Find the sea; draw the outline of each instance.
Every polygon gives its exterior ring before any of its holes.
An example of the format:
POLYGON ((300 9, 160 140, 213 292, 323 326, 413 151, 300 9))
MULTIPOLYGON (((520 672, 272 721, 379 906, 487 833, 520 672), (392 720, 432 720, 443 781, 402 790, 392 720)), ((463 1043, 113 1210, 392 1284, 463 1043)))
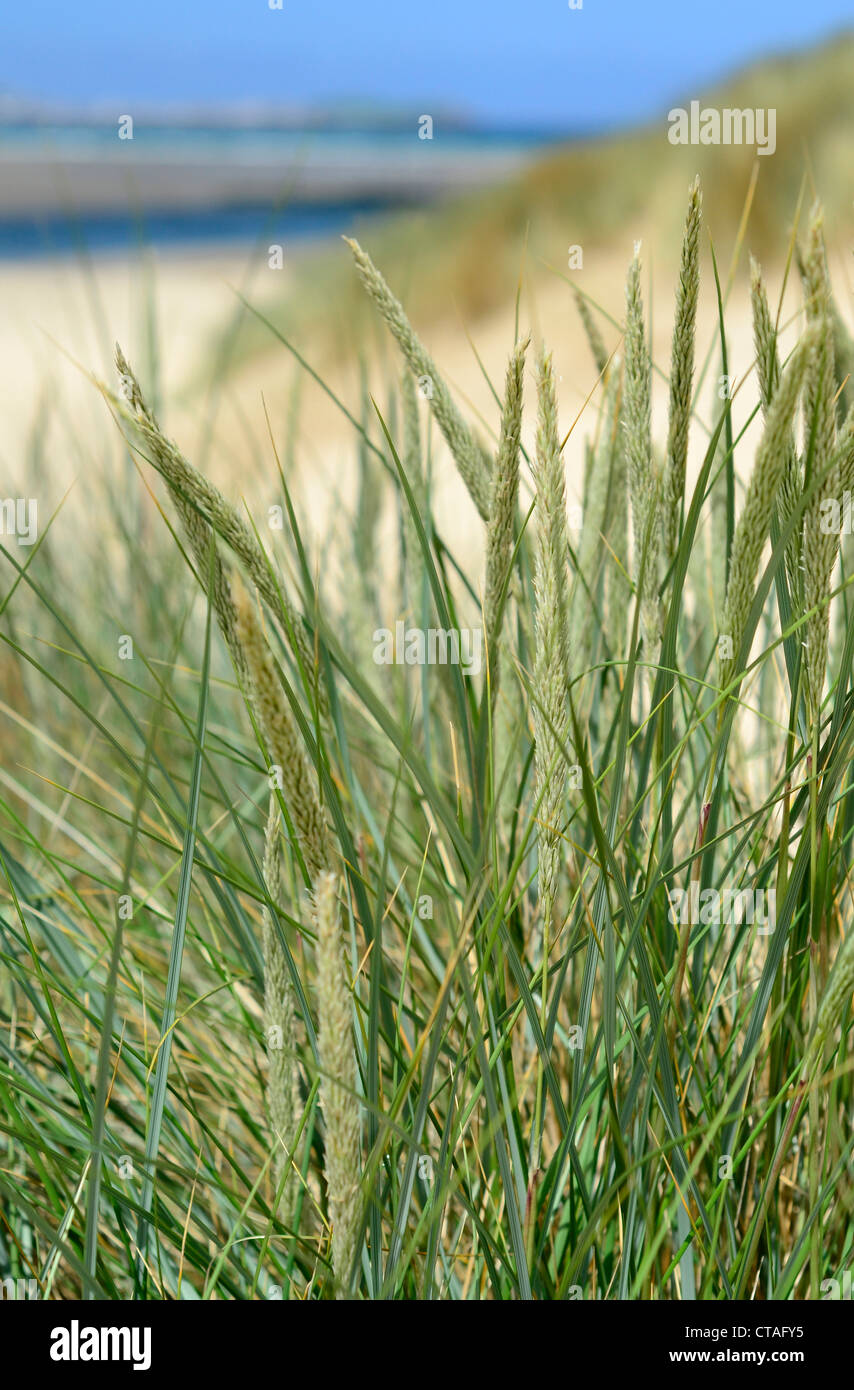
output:
POLYGON ((137 124, 131 141, 119 142, 116 123, 54 125, 0 120, 0 259, 27 259, 68 255, 126 253, 138 247, 212 249, 274 242, 314 241, 336 234, 359 219, 378 216, 499 181, 568 136, 542 129, 438 128, 430 141, 420 139, 413 129, 285 129, 259 126, 213 127, 137 124), (117 193, 117 181, 127 174, 138 196, 124 198, 117 193))

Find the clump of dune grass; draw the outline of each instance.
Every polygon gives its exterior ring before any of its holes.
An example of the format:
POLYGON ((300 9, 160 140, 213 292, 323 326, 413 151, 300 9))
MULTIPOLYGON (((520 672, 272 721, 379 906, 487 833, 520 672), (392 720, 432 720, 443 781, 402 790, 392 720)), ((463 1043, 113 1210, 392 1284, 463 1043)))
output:
MULTIPOLYGON (((0 1278, 34 1278, 44 1299, 706 1300, 814 1298, 850 1261, 852 955, 849 902, 854 813, 854 645, 850 623, 850 546, 804 549, 816 499, 839 503, 854 474, 854 422, 845 399, 846 301, 833 302, 817 214, 802 233, 804 298, 787 358, 778 341, 774 261, 751 281, 756 364, 733 401, 709 394, 691 364, 699 190, 691 190, 670 362, 651 362, 637 256, 629 270, 625 342, 610 356, 591 316, 587 330, 600 383, 576 423, 588 462, 581 541, 568 534, 559 402, 550 354, 538 353, 531 400, 522 393, 526 306, 520 295, 504 390, 492 381, 495 459, 442 386, 428 402, 486 523, 486 573, 451 545, 432 497, 433 440, 419 421, 418 375, 435 370, 368 256, 356 254, 372 302, 404 350, 405 378, 370 359, 360 335, 353 441, 356 499, 307 531, 296 501, 305 435, 283 441, 289 529, 268 556, 255 528, 164 434, 145 402, 169 398, 152 352, 138 380, 123 357, 103 441, 74 438, 77 449, 115 445, 114 474, 84 476, 96 523, 73 528, 61 506, 30 550, 3 536, 0 600, 0 1057, 4 1156, 0 1168, 0 1278), (373 662, 369 636, 399 600, 411 622, 453 634, 482 617, 490 662, 478 672, 442 660, 401 670, 373 662), (715 921, 706 893, 757 895, 754 915, 715 921), (670 411, 652 412, 651 372, 667 377, 670 411), (685 882, 700 896, 699 920, 675 913, 685 882), (403 544, 383 553, 380 517, 396 517, 403 544), (833 640, 805 650, 819 612, 833 640), (746 426, 763 415, 756 449, 746 426)), ((693 349, 698 364, 750 359, 724 294, 702 281, 717 328, 693 349)), ((282 484, 276 460, 258 457, 265 504, 282 484)))

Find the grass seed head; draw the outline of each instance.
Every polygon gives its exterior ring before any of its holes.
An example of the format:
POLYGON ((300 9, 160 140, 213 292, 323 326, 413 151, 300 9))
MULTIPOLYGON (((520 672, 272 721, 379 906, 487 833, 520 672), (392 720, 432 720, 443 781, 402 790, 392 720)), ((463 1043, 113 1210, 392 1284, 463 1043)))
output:
POLYGON ((689 202, 681 253, 681 263, 671 355, 669 407, 669 422, 662 504, 663 541, 665 562, 672 560, 676 550, 684 491, 691 415, 697 305, 699 292, 699 239, 702 201, 699 182, 697 177, 689 190, 689 202))
POLYGON ((550 927, 559 876, 561 817, 567 767, 562 752, 568 726, 568 700, 570 661, 567 570, 569 553, 566 525, 565 477, 558 424, 552 357, 543 350, 538 365, 538 424, 534 468, 537 497, 536 517, 534 708, 536 790, 540 808, 538 818, 539 893, 545 935, 550 927))
POLYGON ((361 1218, 360 1104, 357 1091, 358 1075, 352 1028, 352 1005, 345 967, 337 877, 330 872, 320 875, 315 888, 314 921, 316 930, 317 990, 319 1024, 318 1043, 321 1073, 320 1094, 325 1123, 324 1153, 329 1212, 332 1228, 332 1258, 337 1298, 348 1297, 348 1282, 355 1258, 361 1218))
POLYGON ((388 326, 416 380, 425 382, 427 398, 437 423, 447 443, 462 478, 483 520, 488 521, 491 508, 492 481, 490 456, 476 439, 460 413, 434 363, 415 333, 401 305, 372 261, 355 240, 345 238, 354 258, 357 270, 364 287, 388 326))

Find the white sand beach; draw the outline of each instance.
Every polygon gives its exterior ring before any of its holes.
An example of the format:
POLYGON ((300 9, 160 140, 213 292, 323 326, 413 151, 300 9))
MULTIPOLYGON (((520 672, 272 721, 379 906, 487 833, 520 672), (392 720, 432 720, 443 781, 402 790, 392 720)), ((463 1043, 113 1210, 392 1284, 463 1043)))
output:
MULTIPOLYGON (((241 288, 250 300, 269 293, 264 261, 247 275, 246 257, 235 252, 182 251, 146 257, 108 256, 86 266, 72 259, 0 264, 0 414, 3 420, 2 467, 5 479, 22 481, 36 424, 47 425, 40 444, 58 493, 70 486, 81 467, 96 467, 112 430, 104 405, 85 372, 110 380, 112 345, 117 339, 148 380, 148 336, 152 323, 156 338, 164 424, 190 458, 195 458, 206 428, 206 379, 214 348, 240 306, 235 290, 241 288)), ((290 386, 297 368, 286 349, 271 337, 269 349, 232 371, 218 397, 215 428, 205 468, 228 492, 257 491, 258 459, 268 458, 271 481, 276 475, 264 417, 265 401, 280 450, 283 446, 290 386)), ((523 300, 522 321, 553 348, 564 430, 571 431, 566 448, 569 500, 579 501, 584 436, 594 429, 594 414, 583 415, 585 400, 596 387, 596 374, 568 287, 543 270, 536 273, 523 300)), ((324 392, 306 375, 301 392, 296 487, 309 515, 320 516, 336 493, 351 494, 356 474, 354 429, 324 392)), ((424 333, 429 348, 469 418, 483 423, 484 435, 498 426, 495 401, 450 304, 447 316, 424 333)), ((487 374, 500 392, 514 325, 514 302, 509 296, 505 307, 467 326, 487 374)), ((473 528, 474 515, 439 438, 436 456, 436 507, 452 538, 463 539, 473 528)), ((613 250, 589 259, 579 283, 618 320, 623 309, 614 289, 622 284, 627 259, 613 250)), ((739 380, 752 366, 752 338, 744 276, 737 279, 729 307, 731 371, 739 380)), ((358 413, 358 382, 355 364, 315 357, 311 340, 297 344, 342 402, 358 413)), ((671 328, 673 271, 656 265, 655 362, 667 364, 671 328)), ((713 287, 706 283, 701 294, 699 343, 710 345, 717 329, 713 287)), ((666 429, 667 385, 658 373, 654 381, 654 431, 661 440, 666 429)), ((749 381, 734 408, 736 424, 746 417, 756 395, 749 381)), ((278 276, 283 297, 300 269, 299 260, 278 276)), ((708 420, 714 387, 709 373, 699 413, 708 420)), ((700 426, 694 430, 693 461, 696 468, 706 438, 700 426)), ((379 401, 386 397, 387 367, 373 381, 379 401)), ((617 333, 605 326, 606 342, 616 344, 617 333)), ((709 372, 719 371, 715 350, 709 372)), ((768 282, 780 283, 772 267, 768 282)))

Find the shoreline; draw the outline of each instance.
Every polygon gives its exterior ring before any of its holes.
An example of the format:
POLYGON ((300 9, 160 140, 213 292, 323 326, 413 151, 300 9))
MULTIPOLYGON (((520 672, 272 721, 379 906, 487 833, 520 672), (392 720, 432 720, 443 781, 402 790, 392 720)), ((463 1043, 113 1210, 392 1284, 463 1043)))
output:
POLYGON ((152 253, 175 258, 230 258, 259 254, 266 244, 281 244, 292 256, 331 245, 341 233, 378 224, 395 215, 421 209, 424 203, 395 201, 386 203, 344 202, 281 209, 277 215, 264 204, 182 211, 169 208, 152 208, 138 214, 123 212, 88 215, 81 219, 73 209, 60 214, 35 214, 19 218, 0 218, 0 265, 73 263, 82 253, 101 262, 134 259, 152 253))
POLYGON ((130 149, 120 154, 86 151, 71 159, 68 152, 26 151, 0 147, 0 185, 3 189, 2 221, 67 213, 71 208, 80 216, 135 213, 156 208, 174 213, 284 203, 309 209, 318 205, 339 205, 351 202, 428 202, 447 194, 482 189, 512 176, 536 160, 540 148, 446 149, 414 139, 412 149, 384 151, 373 148, 306 151, 306 158, 239 160, 218 155, 213 159, 176 152, 174 157, 153 156, 130 149))

